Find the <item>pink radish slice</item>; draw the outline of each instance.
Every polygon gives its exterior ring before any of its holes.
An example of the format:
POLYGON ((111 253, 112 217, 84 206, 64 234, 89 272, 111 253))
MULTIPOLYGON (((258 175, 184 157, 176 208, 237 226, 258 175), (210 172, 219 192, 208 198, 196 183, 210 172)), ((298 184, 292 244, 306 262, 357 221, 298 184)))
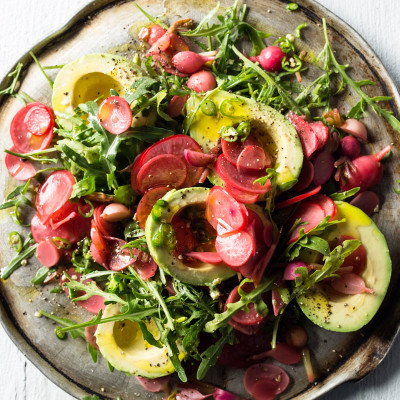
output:
POLYGON ((281 368, 272 364, 262 363, 251 365, 246 371, 244 378, 244 385, 247 392, 253 395, 253 389, 257 383, 266 380, 271 380, 277 383, 275 394, 279 394, 283 392, 287 387, 289 383, 289 377, 285 371, 281 368))
POLYGON ((312 129, 317 136, 318 138, 318 149, 320 149, 324 147, 328 140, 329 136, 329 128, 322 123, 321 121, 316 121, 318 122, 313 122, 309 124, 312 129))
POLYGON ((141 279, 146 280, 154 276, 156 273, 158 267, 157 265, 151 256, 147 253, 143 252, 139 252, 139 254, 136 259, 133 265, 133 266, 135 270, 139 275, 141 279))
POLYGON ((272 223, 269 220, 264 227, 263 230, 263 240, 266 246, 269 247, 272 245, 273 241, 273 231, 274 231, 272 223))
POLYGON ((254 384, 253 389, 252 396, 253 396, 255 400, 272 400, 276 398, 276 394, 279 393, 279 385, 275 380, 271 379, 264 379, 260 381, 259 381, 254 384))
POLYGON ((360 139, 365 142, 367 142, 367 130, 365 126, 362 122, 355 119, 349 119, 344 122, 344 124, 339 127, 339 129, 360 139))
POLYGON ((139 194, 143 194, 139 189, 137 183, 137 174, 139 173, 141 165, 141 155, 140 155, 134 160, 136 160, 133 164, 133 166, 131 172, 131 185, 135 192, 139 194))
POLYGON ((108 265, 111 270, 116 271, 120 271, 126 268, 134 263, 140 251, 136 248, 128 249, 121 249, 127 243, 123 240, 118 238, 107 237, 108 246, 109 250, 108 259, 108 265), (133 254, 134 258, 131 258, 133 254))
POLYGON ((167 114, 172 118, 176 118, 180 116, 187 101, 189 96, 188 95, 180 97, 181 96, 176 95, 174 96, 173 96, 168 105, 167 110, 167 114))
POLYGON ((178 400, 203 400, 211 397, 213 395, 211 394, 207 395, 203 395, 202 393, 195 389, 184 389, 177 393, 175 399, 178 400))
POLYGON ((57 264, 60 258, 60 253, 57 247, 49 240, 44 240, 39 243, 36 249, 36 256, 40 263, 49 268, 57 264))
POLYGON ((224 390, 219 388, 214 389, 213 398, 215 400, 243 400, 242 398, 224 390))
POLYGON ((282 298, 278 290, 277 289, 273 289, 272 292, 272 300, 273 310, 275 317, 278 316, 279 312, 281 309, 281 308, 285 306, 285 303, 282 298))
POLYGON ((78 212, 74 211, 72 212, 63 218, 63 219, 56 222, 54 222, 53 218, 50 218, 50 224, 53 229, 57 229, 58 228, 62 225, 78 216, 78 212))
POLYGON ((315 133, 311 127, 309 123, 304 120, 299 116, 290 111, 288 114, 288 118, 289 120, 295 128, 300 139, 305 157, 310 158, 315 151, 319 148, 319 141, 318 137, 315 133))
POLYGON ((211 163, 217 158, 212 154, 207 154, 202 152, 185 149, 184 152, 185 159, 189 165, 196 167, 206 167, 211 163))
POLYGON ((340 140, 340 153, 345 156, 349 157, 350 159, 354 159, 359 156, 359 155, 361 151, 361 145, 360 143, 355 137, 351 136, 346 136, 340 140))
POLYGON ((303 159, 303 164, 301 172, 298 181, 294 187, 293 186, 293 191, 297 192, 301 192, 306 189, 308 188, 308 187, 312 182, 314 178, 314 167, 313 163, 306 158, 303 159))
POLYGON ((192 74, 198 71, 206 62, 215 60, 215 56, 206 56, 190 51, 183 51, 174 55, 172 59, 173 64, 178 71, 188 74, 192 74))
MULTIPOLYGON (((352 266, 353 268, 353 272, 358 274, 363 272, 366 266, 367 260, 367 256, 366 249, 362 243, 358 248, 345 259, 340 269, 352 266)), ((351 240, 356 238, 349 235, 340 235, 337 245, 341 245, 345 240, 351 240)))
POLYGON ((369 191, 365 191, 365 192, 359 194, 349 203, 359 208, 360 209, 369 216, 370 216, 375 212, 377 212, 379 208, 380 200, 377 194, 373 192, 369 191))
POLYGON ((325 212, 326 216, 328 216, 332 217, 328 220, 330 221, 333 219, 336 214, 337 210, 336 206, 333 200, 329 197, 323 194, 318 194, 308 199, 307 199, 306 203, 312 203, 317 204, 322 207, 325 212))
POLYGON ((107 236, 112 236, 111 237, 116 235, 117 227, 118 226, 115 222, 111 222, 107 221, 101 216, 106 208, 106 204, 102 204, 102 205, 96 207, 93 214, 93 218, 95 222, 97 227, 101 233, 102 235, 107 236))
POLYGON ((318 186, 313 189, 305 193, 298 195, 294 197, 281 202, 277 203, 275 207, 275 210, 277 210, 290 206, 299 202, 318 193, 321 189, 321 186, 318 186))
POLYGON ((187 176, 187 170, 185 162, 178 156, 171 154, 165 154, 154 157, 142 166, 137 176, 138 189, 144 193, 155 187, 164 186, 168 186, 172 188, 178 188, 182 186, 187 176))
MULTIPOLYGON (((6 153, 4 160, 7 169, 11 176, 18 180, 25 181, 35 176, 37 171, 30 161, 26 160, 24 161, 20 158, 16 156, 6 153)), ((15 147, 11 147, 10 151, 16 152, 15 147)))
POLYGON ((38 243, 47 239, 51 239, 54 237, 59 237, 67 240, 71 243, 76 243, 75 236, 73 232, 73 223, 69 222, 61 226, 56 229, 53 229, 50 224, 44 224, 36 214, 31 221, 31 231, 34 239, 38 243))
POLYGON ((264 257, 260 260, 256 267, 250 276, 253 281, 255 284, 259 284, 261 281, 265 271, 269 264, 276 249, 279 239, 280 235, 278 235, 275 242, 271 245, 264 257))
POLYGON ((351 295, 364 293, 371 294, 375 293, 373 289, 367 288, 364 280, 358 275, 354 273, 349 273, 342 275, 338 278, 334 278, 331 283, 332 288, 338 292, 344 294, 351 295))
POLYGON ((169 375, 165 376, 153 379, 144 378, 139 376, 135 376, 138 381, 142 386, 144 388, 148 391, 153 393, 163 391, 168 391, 169 385, 169 384, 171 377, 172 376, 169 375))
POLYGON ((188 88, 192 89, 197 93, 207 92, 215 89, 217 85, 215 77, 210 71, 199 71, 191 75, 189 79, 186 84, 188 88))
POLYGON ((294 261, 292 262, 291 262, 286 266, 284 271, 283 280, 285 280, 290 281, 295 280, 296 277, 300 277, 300 274, 295 272, 296 268, 302 267, 306 267, 307 269, 307 265, 304 262, 300 261, 294 261))
POLYGON ((199 184, 203 184, 206 180, 210 173, 211 172, 209 168, 204 168, 202 173, 200 177, 198 182, 199 184))
POLYGON ((218 264, 222 262, 222 259, 217 252, 189 252, 184 255, 198 260, 204 263, 213 264, 218 264))
POLYGON ((251 235, 244 231, 238 231, 240 232, 229 233, 222 236, 217 236, 215 243, 215 247, 218 253, 221 257, 224 262, 229 266, 237 267, 243 265, 251 256, 254 252, 255 248, 255 243, 254 239, 251 235))
POLYGON ((323 219, 326 215, 325 211, 319 204, 311 203, 304 203, 300 204, 294 215, 292 219, 293 222, 299 218, 302 222, 306 222, 308 224, 298 226, 294 229, 288 242, 289 244, 295 241, 299 238, 300 229, 304 229, 304 232, 307 233, 318 225, 323 219))
POLYGON ((226 184, 225 184, 224 188, 229 194, 239 202, 241 203, 248 204, 253 204, 258 201, 259 195, 259 194, 248 193, 235 188, 230 185, 226 184))
POLYGON ((174 249, 174 252, 177 257, 181 256, 183 254, 193 251, 195 246, 196 242, 195 236, 192 230, 185 220, 175 215, 171 222, 173 228, 176 235, 176 245, 174 249))
POLYGON ((231 142, 221 139, 221 143, 222 151, 224 155, 228 160, 230 162, 235 166, 237 166, 237 162, 240 155, 246 146, 256 146, 261 147, 257 139, 253 136, 249 136, 244 142, 238 140, 231 142))
POLYGON ((321 151, 315 158, 313 162, 314 168, 314 177, 313 181, 315 185, 322 185, 326 183, 334 173, 334 164, 335 160, 332 154, 326 151, 321 151))
MULTIPOLYGON (((95 295, 88 298, 90 299, 75 302, 80 306, 90 312, 96 314, 102 309, 104 311, 105 307, 104 302, 104 298, 101 296, 95 295)), ((71 279, 80 282, 81 280, 81 274, 76 273, 74 268, 69 268, 66 272, 71 279)), ((68 295, 70 290, 62 285, 69 280, 64 280, 64 277, 60 277, 60 285, 68 295)), ((87 292, 83 291, 78 291, 75 297, 79 297, 85 294, 87 292)), ((95 282, 91 278, 83 280, 83 284, 86 284, 90 282, 95 282)))
POLYGON ((297 364, 301 359, 299 352, 293 347, 283 342, 277 342, 275 349, 271 349, 265 352, 256 355, 251 357, 252 360, 261 360, 265 358, 272 358, 281 363, 289 365, 297 364))
POLYGON ((243 204, 239 203, 228 193, 219 186, 214 186, 209 193, 206 200, 206 213, 205 211, 206 218, 216 231, 220 235, 240 230, 247 224, 247 210, 243 204))
POLYGON ((237 162, 237 166, 239 173, 256 172, 260 171, 265 169, 271 165, 271 160, 267 156, 262 148, 258 146, 250 145, 252 146, 245 146, 238 158, 237 162))
POLYGON ((95 333, 98 325, 91 325, 93 326, 89 326, 85 327, 85 336, 88 343, 98 350, 99 350, 99 348, 96 341, 95 333))
POLYGON ((90 248, 90 253, 94 261, 101 265, 108 270, 108 260, 107 260, 109 252, 106 240, 98 228, 94 221, 92 221, 92 225, 90 233, 91 238, 92 242, 90 248))
POLYGON ((145 226, 147 219, 151 212, 153 207, 157 201, 164 196, 167 192, 171 190, 171 188, 164 186, 159 186, 161 187, 154 188, 146 192, 140 200, 136 212, 136 220, 138 221, 141 228, 145 230, 145 226))
POLYGON ((280 47, 276 46, 268 46, 262 50, 258 57, 257 55, 257 60, 264 69, 270 72, 278 72, 282 70, 282 61, 285 56, 285 54, 280 47))
POLYGON ((265 176, 265 172, 261 172, 252 174, 246 173, 240 173, 235 166, 234 166, 221 154, 218 158, 215 166, 215 170, 219 176, 223 179, 225 183, 238 189, 249 193, 258 194, 263 194, 269 191, 271 187, 271 183, 268 179, 262 187, 259 183, 254 183, 255 180, 261 177, 265 176))
POLYGON ((244 325, 239 323, 232 319, 230 319, 228 323, 231 326, 236 330, 244 334, 245 335, 251 336, 255 335, 259 333, 263 325, 261 322, 261 324, 253 325, 244 325))

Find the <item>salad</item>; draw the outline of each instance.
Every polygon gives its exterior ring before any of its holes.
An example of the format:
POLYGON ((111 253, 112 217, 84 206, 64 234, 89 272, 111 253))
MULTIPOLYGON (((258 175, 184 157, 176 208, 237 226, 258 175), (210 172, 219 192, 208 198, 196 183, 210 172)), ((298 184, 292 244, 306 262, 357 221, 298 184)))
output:
POLYGON ((138 34, 139 50, 131 59, 108 53, 86 55, 61 67, 54 83, 32 53, 52 89, 52 105, 43 104, 17 90, 22 64, 11 74, 12 84, 0 93, 13 96, 23 103, 9 127, 13 147, 6 151, 5 162, 9 173, 22 183, 8 195, 0 209, 10 209, 14 222, 31 228, 27 236, 12 231, 9 242, 17 254, 0 273, 4 280, 34 255, 42 265, 32 279, 33 285, 55 284, 51 292, 65 295, 94 316, 81 324, 39 309, 37 314, 57 322, 56 336, 62 341, 69 334, 87 341, 88 349, 95 363, 100 352, 111 368, 133 375, 150 392, 165 391, 168 399, 240 399, 238 395, 204 383, 211 368, 218 364, 243 370, 243 387, 255 400, 272 399, 284 392, 291 382, 289 365, 302 363, 309 383, 315 382, 313 349, 309 347, 307 329, 310 323, 334 332, 355 332, 368 323, 379 309, 390 282, 391 262, 386 240, 369 216, 379 209, 379 196, 370 190, 381 181, 390 144, 375 154, 367 154, 362 145, 368 142, 368 130, 360 120, 370 107, 400 132, 400 122, 378 104, 387 97, 370 97, 362 90, 371 81, 352 81, 346 67, 337 61, 323 20, 324 47, 318 56, 297 50, 296 43, 307 24, 299 25, 294 32, 275 39, 246 22, 247 6, 236 3, 223 11, 218 5, 198 23, 188 19, 173 21, 170 25, 138 8, 148 20, 138 34), (340 102, 345 86, 355 91, 361 100, 344 115, 331 105, 340 102), (305 85, 309 68, 321 70, 319 78, 305 85), (170 376, 175 375, 177 383, 172 390, 170 376))

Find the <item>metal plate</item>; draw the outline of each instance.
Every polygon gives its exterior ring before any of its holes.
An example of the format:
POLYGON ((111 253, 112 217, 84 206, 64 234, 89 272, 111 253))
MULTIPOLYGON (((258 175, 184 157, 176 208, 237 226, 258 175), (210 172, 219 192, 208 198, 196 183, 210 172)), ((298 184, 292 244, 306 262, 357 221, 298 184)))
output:
MULTIPOLYGON (((89 318, 84 311, 72 306, 64 294, 49 294, 50 286, 38 290, 29 283, 38 267, 32 260, 26 267, 21 268, 9 279, 0 283, 1 304, 0 311, 2 324, 16 345, 46 376, 70 394, 79 398, 86 394, 96 394, 105 399, 114 399, 119 395, 126 399, 140 397, 157 399, 163 396, 145 392, 134 379, 118 372, 109 373, 105 360, 93 364, 83 341, 68 339, 62 342, 55 338, 53 322, 33 316, 39 308, 80 322, 89 318)), ((400 308, 394 288, 400 284, 397 265, 400 258, 400 249, 396 242, 400 232, 397 217, 399 211, 396 196, 390 188, 400 176, 398 153, 400 149, 399 134, 372 112, 366 122, 372 139, 368 149, 373 152, 389 143, 394 143, 392 159, 385 166, 385 176, 378 189, 384 207, 374 219, 387 238, 394 265, 390 289, 378 316, 365 328, 353 334, 341 334, 329 332, 310 326, 310 345, 314 355, 313 360, 318 379, 317 384, 310 385, 305 378, 303 367, 286 368, 293 381, 281 399, 314 399, 343 382, 361 378, 374 369, 387 353, 399 328, 400 308)), ((286 1, 272 0, 247 0, 250 21, 276 36, 293 31, 302 21, 310 24, 304 32, 302 45, 306 49, 312 48, 317 55, 324 43, 320 24, 322 16, 327 19, 331 41, 340 62, 350 65, 353 79, 372 79, 379 85, 367 89, 370 95, 388 95, 394 97, 389 107, 398 118, 399 97, 394 84, 381 63, 360 36, 335 16, 313 1, 303 0, 298 12, 290 13, 285 9, 286 1)), ((135 42, 128 33, 147 22, 132 2, 97 0, 83 9, 63 28, 33 48, 42 65, 63 64, 89 53, 102 52, 122 44, 128 44, 123 50, 134 48, 135 42)), ((162 15, 162 19, 173 21, 184 16, 198 20, 216 4, 211 0, 169 0, 165 1, 141 0, 140 5, 152 15, 162 15)), ((25 65, 21 89, 39 101, 50 103, 50 89, 37 67, 31 61, 27 54, 21 60, 25 65)), ((205 379, 247 398, 242 383, 243 372, 227 368, 214 368, 205 379)), ((2 98, 0 102, 1 149, 10 147, 9 128, 12 117, 21 106, 16 100, 2 98)), ((12 255, 7 243, 9 231, 14 230, 7 212, 0 213, 0 266, 5 266, 12 255)), ((0 153, 0 185, 7 194, 16 185, 9 177, 3 163, 4 153, 0 153)), ((338 105, 341 110, 346 110, 357 101, 350 92, 338 105)), ((0 88, 7 86, 8 80, 4 79, 0 88)), ((230 5, 230 1, 224 0, 222 6, 230 5)))

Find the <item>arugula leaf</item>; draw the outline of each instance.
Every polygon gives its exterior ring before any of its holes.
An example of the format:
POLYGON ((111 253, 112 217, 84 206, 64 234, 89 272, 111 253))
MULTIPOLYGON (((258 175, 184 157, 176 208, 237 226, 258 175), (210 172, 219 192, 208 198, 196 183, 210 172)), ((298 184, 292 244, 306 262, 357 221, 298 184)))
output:
POLYGON ((329 195, 330 198, 334 201, 343 201, 348 198, 353 196, 359 192, 360 188, 361 187, 356 187, 347 191, 334 193, 329 195))
POLYGON ((144 322, 140 321, 138 324, 140 328, 144 338, 149 344, 158 348, 162 348, 163 347, 161 343, 155 339, 153 335, 149 331, 146 326, 144 322))
MULTIPOLYGON (((70 328, 75 326, 78 324, 70 319, 58 317, 54 315, 48 313, 42 310, 39 310, 39 313, 47 318, 52 320, 58 324, 62 326, 70 328)), ((73 328, 68 331, 70 332, 73 339, 80 337, 84 339, 85 341, 87 340, 85 334, 85 332, 83 328, 73 328)))
POLYGON ((88 342, 87 345, 87 349, 92 358, 93 362, 96 363, 98 358, 98 352, 96 348, 88 342))
POLYGON ((37 272, 31 282, 34 285, 39 285, 43 284, 44 280, 50 275, 57 270, 56 268, 52 268, 50 269, 44 266, 42 266, 37 272))

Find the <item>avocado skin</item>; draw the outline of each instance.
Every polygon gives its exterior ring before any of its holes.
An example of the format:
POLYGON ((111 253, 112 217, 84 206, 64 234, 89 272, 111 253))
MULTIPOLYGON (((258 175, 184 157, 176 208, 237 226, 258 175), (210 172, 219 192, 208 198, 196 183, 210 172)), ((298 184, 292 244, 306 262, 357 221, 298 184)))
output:
POLYGON ((151 256, 160 268, 169 275, 185 283, 202 286, 211 285, 234 276, 237 273, 222 263, 217 265, 203 263, 194 268, 186 265, 174 255, 174 252, 169 250, 165 247, 155 247, 152 242, 152 238, 159 228, 162 223, 170 223, 174 215, 185 206, 197 204, 205 203, 208 194, 211 189, 199 187, 194 187, 177 190, 171 190, 161 199, 166 201, 167 205, 163 209, 160 221, 156 222, 150 214, 146 222, 145 230, 145 234, 151 256))
POLYGON ((341 235, 349 235, 362 241, 367 253, 367 266, 361 277, 365 280, 367 287, 374 289, 376 293, 370 294, 342 295, 331 289, 329 284, 317 284, 306 294, 298 297, 297 301, 304 314, 315 324, 327 330, 339 332, 350 332, 357 331, 369 322, 377 312, 386 294, 390 280, 392 268, 392 263, 385 238, 374 223, 366 214, 356 207, 344 202, 336 202, 337 209, 336 220, 346 218, 346 222, 336 225, 335 229, 323 238, 330 242, 341 235))

